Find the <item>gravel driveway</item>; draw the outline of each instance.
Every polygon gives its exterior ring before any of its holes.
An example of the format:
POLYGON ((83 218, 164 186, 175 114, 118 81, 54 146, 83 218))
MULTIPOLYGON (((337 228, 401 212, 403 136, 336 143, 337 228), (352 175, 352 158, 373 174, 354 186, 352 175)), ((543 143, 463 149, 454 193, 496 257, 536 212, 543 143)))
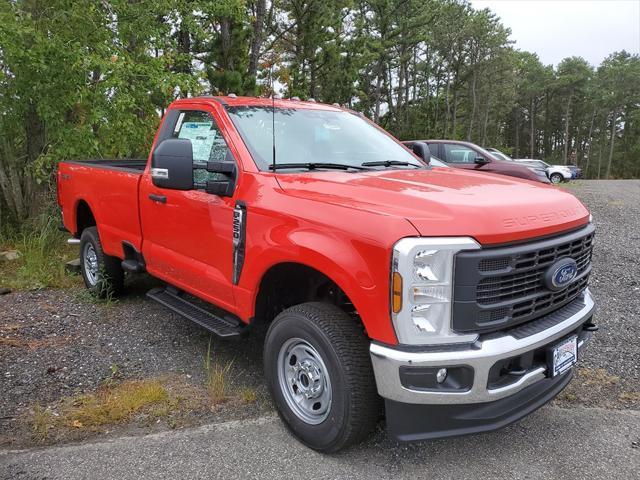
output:
MULTIPOLYGON (((223 341, 145 298, 144 293, 154 282, 146 277, 137 277, 129 285, 130 293, 119 301, 108 304, 94 302, 81 289, 16 292, 0 297, 0 446, 11 448, 35 445, 27 419, 36 404, 54 409, 61 399, 94 391, 108 379, 149 378, 171 378, 181 391, 202 387, 206 378, 204 359, 209 345, 214 362, 229 366, 228 379, 234 389, 253 389, 257 399, 249 404, 229 402, 215 408, 200 405, 189 409, 170 422, 132 423, 98 431, 74 432, 44 440, 50 443, 107 435, 136 434, 264 415, 272 410, 262 378, 260 336, 240 341, 223 341)), ((593 213, 597 231, 591 287, 598 302, 597 322, 601 327, 581 361, 581 368, 570 386, 555 403, 564 407, 586 406, 613 409, 640 409, 640 181, 583 181, 566 186, 580 198, 593 213)))

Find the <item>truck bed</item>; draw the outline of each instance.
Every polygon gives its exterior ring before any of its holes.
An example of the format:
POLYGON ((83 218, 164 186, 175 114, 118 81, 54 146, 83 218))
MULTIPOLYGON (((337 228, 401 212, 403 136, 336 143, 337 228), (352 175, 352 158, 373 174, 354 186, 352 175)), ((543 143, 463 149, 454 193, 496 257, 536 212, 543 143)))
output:
POLYGON ((142 173, 146 167, 147 159, 136 159, 132 158, 130 159, 94 159, 78 160, 66 161, 63 163, 76 164, 92 167, 127 171, 133 173, 142 173))
POLYGON ((85 210, 89 210, 98 226, 103 249, 107 254, 123 258, 123 241, 138 249, 141 248, 142 239, 138 203, 138 194, 139 184, 146 165, 146 159, 90 159, 81 160, 61 161, 58 167, 58 195, 63 214, 64 227, 76 236, 78 231, 78 223, 86 220, 85 210))

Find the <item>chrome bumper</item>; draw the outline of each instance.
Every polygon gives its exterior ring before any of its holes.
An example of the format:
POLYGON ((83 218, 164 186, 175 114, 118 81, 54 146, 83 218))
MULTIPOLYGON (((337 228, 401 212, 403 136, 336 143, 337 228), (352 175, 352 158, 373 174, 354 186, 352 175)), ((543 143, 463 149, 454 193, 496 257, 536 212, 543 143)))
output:
MULTIPOLYGON (((575 330, 594 313, 594 301, 587 288, 581 300, 584 305, 580 310, 562 321, 542 331, 520 339, 507 335, 489 338, 470 345, 468 349, 451 351, 427 351, 413 352, 400 350, 373 343, 369 346, 378 392, 382 397, 399 402, 415 404, 459 404, 489 402, 513 395, 526 387, 546 378, 546 366, 540 366, 531 369, 519 377, 518 380, 506 386, 492 389, 488 388, 489 372, 493 365, 500 360, 520 355, 552 343, 575 330), (474 374, 472 387, 465 391, 438 391, 409 389, 402 385, 399 372, 401 366, 444 368, 458 366, 467 366, 473 369, 474 374)), ((579 349, 583 348, 584 340, 578 344, 579 349)))

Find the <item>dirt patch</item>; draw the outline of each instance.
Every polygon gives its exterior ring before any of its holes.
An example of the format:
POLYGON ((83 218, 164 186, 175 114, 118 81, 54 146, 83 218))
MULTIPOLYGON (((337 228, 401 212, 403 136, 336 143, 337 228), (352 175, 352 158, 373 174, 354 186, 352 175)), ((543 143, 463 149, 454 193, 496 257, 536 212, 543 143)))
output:
POLYGON ((576 369, 573 380, 569 385, 557 398, 555 402, 563 406, 568 406, 577 404, 595 407, 601 407, 613 409, 622 408, 640 409, 640 390, 634 388, 627 382, 622 382, 620 376, 612 375, 602 368, 594 369, 584 367, 576 369))

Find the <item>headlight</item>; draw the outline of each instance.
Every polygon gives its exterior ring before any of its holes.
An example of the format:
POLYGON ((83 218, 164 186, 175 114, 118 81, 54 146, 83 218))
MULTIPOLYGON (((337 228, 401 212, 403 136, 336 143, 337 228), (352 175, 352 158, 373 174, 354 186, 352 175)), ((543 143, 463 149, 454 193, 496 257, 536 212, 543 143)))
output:
POLYGON ((464 237, 440 238, 406 238, 397 242, 393 249, 391 284, 391 314, 398 341, 403 344, 436 344, 474 341, 478 335, 459 335, 451 330, 451 306, 453 294, 453 271, 455 254, 460 251, 481 248, 473 238, 464 237))

